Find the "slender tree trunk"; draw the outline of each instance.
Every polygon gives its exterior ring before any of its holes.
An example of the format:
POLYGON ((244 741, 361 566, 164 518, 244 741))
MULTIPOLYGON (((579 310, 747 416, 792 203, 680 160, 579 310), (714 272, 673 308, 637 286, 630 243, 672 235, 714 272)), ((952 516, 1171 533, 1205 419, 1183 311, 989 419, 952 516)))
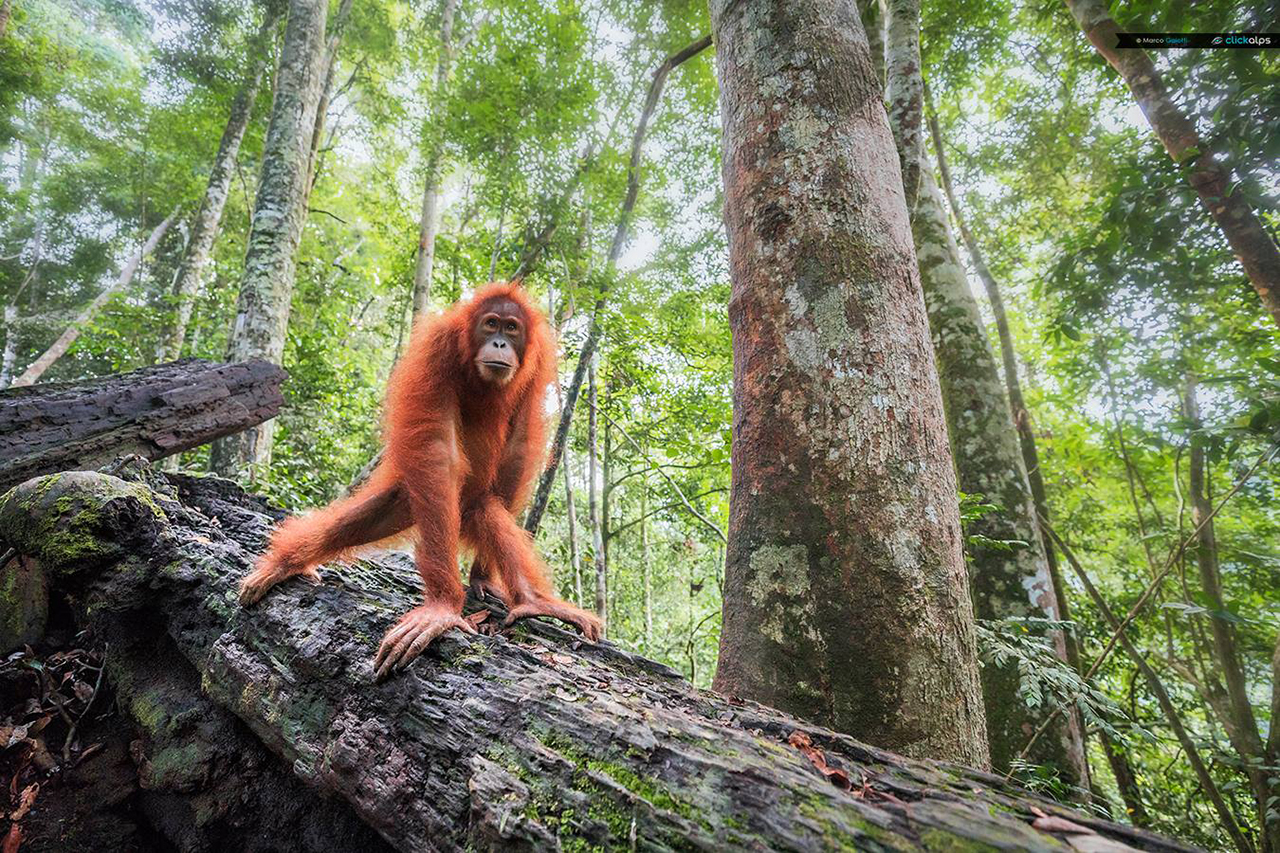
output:
POLYGON ((318 177, 322 141, 337 68, 337 58, 344 31, 349 18, 353 0, 342 0, 331 24, 325 47, 321 73, 323 81, 317 103, 309 149, 306 194, 309 198, 318 177))
POLYGON ((596 400, 596 371, 593 363, 588 370, 588 478, 589 522, 591 530, 595 581, 595 611, 607 629, 607 597, 603 534, 600 517, 599 494, 598 434, 596 400))
POLYGON ((1110 629, 1115 632, 1121 646, 1142 675, 1165 716, 1167 722, 1186 755, 1199 782, 1215 809, 1223 826, 1241 853, 1252 853, 1253 847, 1241 831, 1202 758, 1199 749, 1187 731, 1180 715, 1161 680, 1129 638, 1125 630, 1119 630, 1121 624, 1068 546, 1045 523, 1046 530, 1061 551, 1110 629))
POLYGON ((1268 744, 1268 751, 1273 765, 1280 761, 1280 725, 1273 721, 1280 721, 1280 633, 1278 633, 1272 661, 1272 691, 1270 720, 1273 722, 1269 729, 1268 744))
POLYGON ((858 0, 860 16, 868 42, 875 78, 883 88, 886 83, 886 14, 885 0, 858 0))
MULTIPOLYGON (((1274 786, 1267 781, 1276 773, 1265 769, 1268 759, 1248 695, 1248 686, 1232 626, 1224 617, 1227 609, 1222 593, 1212 504, 1206 492, 1206 464, 1204 447, 1198 436, 1193 435, 1190 443, 1188 485, 1193 521, 1199 531, 1195 554, 1203 593, 1210 606, 1209 616, 1213 656, 1225 683, 1228 713, 1224 718, 1229 737, 1243 764, 1253 790, 1264 837, 1263 850, 1280 851, 1280 820, 1267 821, 1270 799, 1280 804, 1280 778, 1274 786)), ((1201 428, 1196 377, 1188 375, 1185 380, 1183 406, 1187 421, 1193 431, 1201 428)))
MULTIPOLYGON (((264 147, 263 161, 234 324, 228 347, 228 360, 240 361, 259 358, 281 364, 296 272, 296 253, 305 221, 311 144, 324 72, 326 0, 290 0, 288 23, 282 48, 276 97, 264 147)), ((270 462, 274 421, 270 421, 214 443, 210 467, 222 476, 234 476, 270 462)))
POLYGON ((1104 730, 1099 733, 1103 748, 1114 777, 1126 811, 1129 818, 1135 826, 1146 827, 1150 825, 1151 821, 1143 803, 1141 787, 1138 783, 1124 746, 1104 730))
MULTIPOLYGON (((974 522, 972 532, 993 541, 1020 540, 1029 546, 1013 551, 979 545, 968 546, 971 591, 976 617, 989 620, 1032 617, 1059 620, 1061 615, 1042 544, 1025 467, 1000 372, 950 228, 942 197, 930 169, 925 167, 913 222, 913 231, 959 486, 964 493, 981 495, 1001 509, 974 522)), ((1007 771, 1026 743, 1028 731, 1035 731, 1054 710, 1048 706, 1030 709, 1018 694, 1020 678, 1016 662, 983 665, 981 673, 992 765, 999 772, 1007 771)), ((1056 714, 1050 736, 1038 739, 1029 761, 1056 769, 1070 785, 1089 789, 1082 737, 1073 716, 1056 714)), ((1060 631, 1051 635, 1061 657, 1066 660, 1065 639, 1060 631)))
POLYGON ((31 235, 28 242, 30 263, 26 274, 4 310, 5 345, 0 358, 0 390, 9 387, 13 378, 18 352, 18 324, 20 300, 30 287, 31 294, 28 298, 28 305, 32 304, 35 291, 38 287, 40 279, 40 266, 44 258, 46 221, 46 207, 43 201, 32 201, 40 178, 44 172, 45 152, 44 145, 28 145, 23 146, 23 154, 19 172, 19 189, 26 201, 29 209, 35 207, 34 220, 31 224, 31 235))
POLYGON ((642 150, 648 127, 666 80, 671 71, 710 46, 711 36, 707 35, 666 58, 654 73, 632 140, 627 189, 620 210, 607 260, 599 296, 594 307, 586 338, 583 344, 573 376, 569 384, 550 452, 547 467, 541 477, 525 520, 525 529, 532 533, 536 532, 546 507, 571 423, 575 404, 581 389, 587 366, 594 356, 601 334, 600 316, 604 309, 608 284, 629 234, 629 226, 638 194, 642 150))
MULTIPOLYGON (((414 275, 413 308, 415 316, 424 314, 432 309, 430 290, 439 215, 438 210, 442 160, 442 152, 439 137, 440 127, 434 127, 431 136, 432 140, 427 153, 423 200, 419 226, 418 249, 414 275)), ((438 109, 443 97, 452 59, 454 22, 458 0, 444 0, 442 9, 440 39, 433 94, 438 109)), ((438 126, 438 120, 433 116, 433 120, 438 126)))
POLYGON ((713 0, 711 8, 721 100, 725 210, 733 285, 729 311, 734 353, 734 428, 729 531, 717 689, 782 708, 889 748, 972 764, 989 763, 973 621, 962 548, 956 485, 896 151, 853 0, 713 0))
POLYGON ((1178 106, 1167 90, 1160 73, 1145 50, 1138 48, 1116 49, 1119 27, 1109 14, 1107 5, 1097 0, 1066 0, 1066 4, 1084 33, 1098 52, 1124 79, 1153 130, 1171 158, 1180 166, 1187 180, 1219 227, 1257 292, 1265 310, 1280 324, 1280 249, 1250 205, 1244 192, 1236 192, 1230 172, 1206 140, 1200 137, 1193 122, 1178 106))
POLYGON ((567 447, 565 453, 565 463, 563 467, 570 558, 573 574, 575 597, 575 601, 580 607, 583 603, 582 568, 578 542, 577 523, 572 484, 570 474, 570 461, 567 447))
MULTIPOLYGON (((955 223, 991 306, 999 340, 1004 379, 1014 422, 1017 432, 1037 515, 1050 520, 1047 494, 1030 416, 1020 384, 1017 355, 1000 287, 986 263, 984 254, 968 227, 955 193, 945 155, 945 149, 934 110, 929 106, 928 118, 944 190, 955 223)), ((1056 596, 1065 620, 1069 620, 1065 585, 1051 538, 1042 535, 1041 540, 1053 581, 1056 596)), ((1067 639, 1068 660, 1080 671, 1078 641, 1069 633, 1067 639)))
POLYGON ((650 652, 652 643, 653 629, 652 586, 652 576, 648 531, 648 478, 646 474, 642 485, 640 509, 640 529, 644 619, 644 648, 646 653, 650 652))
POLYGON ((12 383, 13 388, 32 385, 61 357, 65 354, 82 332, 111 297, 129 285, 144 258, 154 250, 177 216, 178 207, 151 232, 145 244, 131 256, 114 283, 103 290, 76 318, 60 337, 19 376, 12 383))
POLYGON ((4 0, 0 5, 0 38, 3 38, 7 32, 7 27, 11 16, 12 0, 4 0))
MULTIPOLYGON (((603 452, 601 470, 602 489, 601 494, 601 536, 603 544, 603 562, 606 594, 608 598, 608 582, 611 562, 610 558, 612 542, 612 535, 610 527, 612 504, 613 486, 611 481, 613 462, 612 427, 610 421, 606 420, 604 428, 603 452)), ((610 386, 606 382, 606 396, 610 386)))
POLYGON ((923 149, 922 129, 923 117, 923 83, 920 54, 920 0, 888 0, 887 79, 886 98, 890 125, 899 155, 907 211, 913 211, 919 190, 923 149))
POLYGON ((242 139, 249 122, 262 78, 272 54, 270 47, 274 30, 279 19, 279 6, 276 12, 267 11, 257 34, 249 43, 247 70, 234 99, 210 172, 205 194, 193 223, 182 262, 174 286, 175 316, 157 355, 160 362, 172 361, 180 357, 194 303, 203 286, 210 255, 219 233, 223 212, 228 196, 242 139))

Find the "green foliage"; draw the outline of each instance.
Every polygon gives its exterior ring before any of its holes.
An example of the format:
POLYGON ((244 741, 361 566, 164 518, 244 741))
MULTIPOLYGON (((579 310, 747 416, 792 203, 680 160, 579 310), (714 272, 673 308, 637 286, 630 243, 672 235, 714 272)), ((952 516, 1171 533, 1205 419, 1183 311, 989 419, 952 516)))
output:
MULTIPOLYGON (((284 362, 290 377, 272 462, 254 486, 295 511, 335 497, 377 449, 384 382, 406 337, 425 165, 438 152, 442 165, 441 218, 431 290, 437 304, 448 304, 488 278, 510 276, 538 233, 556 221, 550 244, 525 280, 559 327, 563 382, 570 376, 596 301, 606 289, 598 378, 607 575, 610 637, 709 684, 717 657, 725 553, 719 534, 687 509, 685 501, 722 530, 727 527, 733 372, 714 57, 710 49, 672 73, 649 130, 630 238, 615 270, 605 264, 626 185, 631 135, 650 76, 663 58, 709 31, 705 2, 624 3, 617 0, 458 0, 452 77, 435 90, 441 3, 355 2, 341 47, 298 263, 284 362)), ((1126 613, 1171 554, 1174 570, 1128 633, 1158 671, 1236 814, 1256 832, 1244 765, 1204 693, 1220 679, 1209 638, 1214 619, 1231 626, 1262 734, 1268 732, 1280 578, 1280 470, 1264 464, 1214 519, 1224 607, 1209 602, 1198 579, 1197 550, 1175 551, 1194 526, 1187 492, 1190 447, 1205 449, 1210 496, 1219 501, 1280 433, 1280 340, 1233 256, 1186 182, 1188 163, 1174 164, 1152 136, 1128 91, 1079 32, 1063 4, 945 0, 925 5, 923 59, 965 215, 1003 288, 1055 526, 1078 551, 1113 610, 1126 613), (1180 402, 1188 374, 1198 377, 1203 423, 1189 423, 1180 402)), ((5 336, 19 371, 45 349, 175 205, 182 222, 44 379, 76 379, 150 364, 173 311, 173 277, 264 8, 247 0, 18 0, 0 47, 0 297, 19 314, 5 336)), ((1023 702, 1078 711, 1092 735, 1105 730, 1123 744, 1157 828, 1213 849, 1229 844, 1156 703, 1127 657, 1112 653, 1087 684, 1056 655, 1054 632, 1071 630, 1086 660, 1095 660, 1112 633, 1073 579, 1065 581, 1071 623, 1001 621, 978 626, 984 661, 1017 664, 1023 702)), ((1158 59, 1167 84, 1274 234, 1280 229, 1280 84, 1273 51, 1170 51, 1158 59)), ((221 360, 234 314, 271 96, 269 81, 260 90, 183 354, 221 360)), ((588 516, 586 403, 580 400, 566 456, 577 516, 574 578, 564 483, 558 481, 537 541, 563 594, 591 606, 595 584, 588 516)), ((1121 27, 1149 31, 1265 31, 1266 5, 1146 0, 1115 7, 1121 27)), ((1090 754, 1101 805, 1121 814, 1119 793, 1098 748, 1090 754)), ((1050 768, 1014 767, 1018 778, 1052 796, 1070 797, 1050 768)), ((961 496, 965 523, 1001 509, 977 496, 961 496)), ((1004 550, 1026 545, 968 535, 969 544, 1004 550)), ((194 450, 180 464, 203 471, 207 452, 194 450)))

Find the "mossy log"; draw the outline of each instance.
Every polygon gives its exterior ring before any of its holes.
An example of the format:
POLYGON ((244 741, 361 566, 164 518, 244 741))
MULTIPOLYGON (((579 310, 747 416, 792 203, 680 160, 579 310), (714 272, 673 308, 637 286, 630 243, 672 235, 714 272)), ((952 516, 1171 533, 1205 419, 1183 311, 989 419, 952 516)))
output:
MULTIPOLYGON (((521 849, 534 850, 1188 850, 1184 845, 1059 806, 985 772, 900 757, 775 711, 696 689, 674 671, 608 644, 589 644, 550 624, 532 620, 506 636, 446 636, 397 677, 375 684, 370 660, 382 632, 417 600, 418 584, 409 558, 396 554, 327 569, 323 586, 288 582, 250 610, 237 606, 235 590, 280 514, 227 482, 142 470, 125 480, 99 473, 75 472, 29 480, 0 499, 0 538, 38 562, 81 620, 111 642, 107 671, 124 706, 150 734, 149 768, 156 788, 171 773, 187 803, 211 783, 199 768, 212 738, 207 719, 231 718, 253 748, 275 757, 260 772, 288 770, 332 811, 342 807, 397 850, 521 849), (201 702, 200 720, 180 721, 148 699, 162 685, 201 702)), ((233 799, 243 821, 280 803, 248 794, 233 799)), ((334 849, 353 849, 350 838, 333 838, 334 849)))
POLYGON ((80 382, 44 384, 0 391, 0 491, 38 475, 73 469, 94 469, 121 455, 136 454, 153 461, 243 430, 276 416, 283 402, 281 386, 286 374, 280 367, 260 359, 241 363, 212 363, 194 358, 80 382))

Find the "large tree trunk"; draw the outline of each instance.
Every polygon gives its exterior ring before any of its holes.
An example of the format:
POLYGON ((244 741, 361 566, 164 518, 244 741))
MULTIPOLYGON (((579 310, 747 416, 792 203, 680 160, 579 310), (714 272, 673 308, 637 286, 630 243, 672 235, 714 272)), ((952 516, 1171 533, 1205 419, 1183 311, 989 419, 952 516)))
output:
MULTIPOLYGON (((930 169, 925 168, 912 226, 959 486, 967 494, 981 495, 1001 509, 975 521, 970 532, 993 542, 1022 541, 1028 546, 1015 551, 980 544, 969 546, 970 588, 977 618, 992 620, 1034 617, 1058 621, 1061 616, 1041 539, 1021 451, 998 366, 947 219, 944 203, 930 169)), ((981 671, 992 765, 1001 772, 1008 771, 1029 737, 1054 710, 1047 706, 1031 710, 1017 693, 1020 679, 1016 662, 1000 666, 988 662, 981 671)), ((1055 722, 1048 736, 1039 738, 1028 760, 1057 769, 1070 785, 1089 789, 1082 737, 1072 715, 1054 714, 1055 722)), ((1053 638, 1065 662, 1065 641, 1060 631, 1053 638)))
MULTIPOLYGON (((310 148, 324 73, 326 20, 328 4, 325 0, 290 0, 288 22, 281 54, 275 101, 264 147, 262 167, 234 323, 228 346, 228 360, 262 358, 277 364, 282 360, 296 269, 296 254, 305 219, 310 163, 310 148)), ((216 442, 210 459, 215 472, 233 476, 270 461, 274 422, 268 422, 216 442)))
POLYGON ((269 49, 282 7, 267 3, 262 23, 255 37, 248 44, 247 69, 233 102, 210 172, 205 194, 192 226, 185 252, 174 286, 174 319, 157 354, 158 361, 165 362, 179 359, 195 301, 202 289, 212 249, 217 239, 241 143, 252 113, 263 74, 274 53, 269 49))
MULTIPOLYGON (((1268 820, 1268 814, 1280 800, 1280 780, 1273 771, 1267 770, 1268 758, 1252 707, 1248 687, 1233 628, 1226 618, 1229 611, 1222 592, 1212 503, 1207 493, 1205 448, 1199 436, 1191 435, 1189 456, 1188 489, 1192 510, 1192 520, 1198 530, 1195 554, 1202 591, 1208 603, 1213 658, 1226 686, 1227 708, 1223 721, 1233 747, 1239 755, 1252 786, 1260 825, 1266 828, 1260 849, 1280 853, 1280 820, 1268 820)), ((1184 414, 1191 429, 1196 432, 1202 427, 1197 396, 1197 379, 1189 375, 1185 381, 1183 402, 1184 414)))
POLYGON ((129 259, 114 283, 102 290, 79 314, 61 336, 18 377, 12 383, 12 388, 32 385, 60 358, 66 353, 85 328, 112 296, 127 287, 132 280, 143 260, 154 250, 177 216, 178 211, 176 207, 173 212, 156 227, 145 242, 129 259))
POLYGON ((439 113, 443 108, 445 88, 449 75, 453 49, 453 30, 458 0, 443 0, 440 35, 433 93, 434 106, 432 120, 435 126, 431 128, 429 145, 426 158, 423 200, 419 224, 419 237, 413 288, 413 311, 415 318, 432 310, 430 289, 435 252, 435 245, 439 222, 439 200, 442 160, 441 131, 439 113))
MULTIPOLYGON (((551 447, 547 466, 540 478, 524 522, 525 530, 536 533, 547 504, 566 440, 587 367, 593 358, 602 332, 600 316, 604 309, 607 286, 629 235, 629 226, 638 194, 642 151, 649 124, 670 72, 711 45, 711 38, 709 34, 666 58, 654 73, 633 137, 630 155, 627 190, 620 208, 602 282, 602 289, 594 307, 585 341, 579 354, 575 371, 566 390, 565 399, 551 447)), ((521 270, 525 270, 525 262, 521 261, 521 270)))
POLYGON ((1066 0, 1066 4, 1084 33, 1098 52, 1123 78, 1151 127, 1171 158, 1180 166, 1187 180, 1219 227, 1257 292, 1263 307, 1280 326, 1280 249, 1250 205, 1245 193, 1235 191, 1235 181, 1208 141, 1200 137, 1193 121, 1182 111, 1166 89, 1160 73, 1145 50, 1137 47, 1117 49, 1119 27, 1109 14, 1107 5, 1097 0, 1066 0))
POLYGON ((734 410, 730 526, 717 689, 772 704, 891 749, 979 764, 988 761, 974 627, 961 541, 956 485, 895 147, 853 0, 810 0, 784 4, 762 0, 712 0, 723 127, 725 206, 733 287, 729 311, 734 353, 734 410))
MULTIPOLYGON (((391 682, 374 684, 369 661, 379 636, 419 593, 411 561, 393 554, 338 570, 344 582, 316 587, 291 582, 248 611, 235 605, 235 589, 280 515, 226 481, 140 473, 154 488, 99 474, 79 472, 28 482, 0 499, 0 537, 39 563, 85 625, 111 642, 109 672, 122 708, 145 725, 139 753, 159 803, 160 832, 170 839, 209 828, 193 815, 260 831, 286 831, 299 810, 317 810, 314 834, 331 849, 379 849, 347 820, 353 815, 401 851, 612 849, 666 850, 987 849, 1191 850, 1181 844, 1065 809, 986 773, 900 757, 767 708, 694 689, 667 668, 606 644, 591 644, 537 619, 499 637, 447 635, 391 682), (308 786, 281 790, 282 770, 308 786), (217 772, 230 764, 237 778, 217 772)), ((197 833, 183 849, 251 849, 238 835, 220 845, 197 833)), ((292 849, 317 849, 299 836, 273 835, 292 849)))
POLYGON ((74 383, 55 383, 0 392, 0 490, 7 489, 31 477, 63 470, 96 468, 121 455, 136 454, 150 460, 161 459, 275 417, 283 401, 280 391, 285 372, 264 360, 231 365, 186 360, 74 383))

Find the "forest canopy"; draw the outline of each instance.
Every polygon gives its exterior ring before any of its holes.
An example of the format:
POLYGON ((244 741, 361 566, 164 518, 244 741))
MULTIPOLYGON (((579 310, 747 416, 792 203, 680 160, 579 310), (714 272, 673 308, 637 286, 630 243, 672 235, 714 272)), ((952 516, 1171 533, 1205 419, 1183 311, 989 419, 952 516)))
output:
MULTIPOLYGON (((486 282, 520 277, 559 335, 560 377, 545 403, 553 433, 565 400, 577 398, 556 475, 544 485, 536 542, 562 597, 600 614, 612 643, 673 667, 701 688, 713 684, 732 582, 730 495, 735 436, 735 311, 750 312, 733 288, 734 176, 723 152, 737 150, 717 70, 727 26, 701 2, 589 0, 4 0, 0 21, 0 298, 5 303, 0 386, 87 380, 192 356, 216 362, 262 356, 285 368, 284 406, 272 426, 181 453, 181 470, 231 475, 292 513, 343 496, 381 449, 383 394, 418 313, 442 310, 486 282), (299 208, 272 217, 263 190, 286 187, 299 208), (274 304, 246 323, 246 299, 274 304), (288 127, 279 103, 299 104, 288 127)), ((1090 41, 1105 24, 1124 32, 1276 32, 1274 3, 1160 0, 1111 4, 1049 0, 936 0, 917 5, 918 40, 903 36, 900 1, 863 0, 856 34, 899 153, 923 291, 934 351, 911 373, 940 377, 969 561, 1053 561, 1059 611, 1003 608, 997 590, 974 586, 977 646, 984 679, 1010 672, 1008 714, 987 714, 1025 741, 1072 721, 1084 774, 1015 747, 991 751, 998 768, 1040 793, 1213 849, 1280 850, 1280 643, 1280 466, 1280 308, 1275 243, 1280 226, 1280 52, 1263 49, 1150 50, 1167 106, 1090 41), (965 444, 959 411, 970 412, 972 442, 1001 431, 1004 457, 965 444), (1000 491, 1001 459, 1020 469, 1021 491, 1000 491), (1173 143, 1147 114, 1182 119, 1173 143), (1117 619, 1129 618, 1124 645, 1113 650, 1117 619)))

